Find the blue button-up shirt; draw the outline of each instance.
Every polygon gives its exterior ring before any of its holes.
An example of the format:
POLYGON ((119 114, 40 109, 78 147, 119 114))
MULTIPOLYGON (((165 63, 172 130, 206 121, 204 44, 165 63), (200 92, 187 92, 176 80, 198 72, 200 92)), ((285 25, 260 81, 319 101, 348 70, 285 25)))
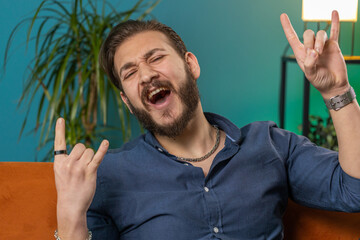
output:
POLYGON ((286 207, 288 197, 308 206, 332 210, 351 211, 360 211, 360 180, 347 175, 340 167, 337 153, 314 145, 305 138, 278 128, 273 122, 255 122, 240 129, 223 117, 209 113, 205 115, 212 125, 216 125, 227 134, 224 148, 216 155, 206 178, 201 168, 178 160, 161 146, 152 134, 148 133, 125 145, 121 149, 108 151, 98 170, 97 188, 94 199, 88 212, 88 228, 92 230, 94 239, 169 240, 241 239, 282 239, 282 216, 286 207))

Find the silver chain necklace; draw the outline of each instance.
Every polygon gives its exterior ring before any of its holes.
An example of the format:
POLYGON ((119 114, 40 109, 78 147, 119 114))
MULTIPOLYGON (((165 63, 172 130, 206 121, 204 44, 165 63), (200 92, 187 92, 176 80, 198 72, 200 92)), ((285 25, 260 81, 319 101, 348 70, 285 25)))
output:
POLYGON ((218 128, 219 127, 213 126, 216 130, 216 141, 214 146, 208 153, 201 157, 197 158, 191 158, 177 157, 178 160, 192 162, 199 162, 204 160, 208 158, 215 152, 219 145, 220 139, 220 132, 218 128))

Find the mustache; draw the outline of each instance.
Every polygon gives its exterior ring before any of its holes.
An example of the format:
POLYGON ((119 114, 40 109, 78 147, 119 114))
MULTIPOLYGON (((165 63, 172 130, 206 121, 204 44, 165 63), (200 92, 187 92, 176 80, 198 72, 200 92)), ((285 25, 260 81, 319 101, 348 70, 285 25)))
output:
POLYGON ((149 105, 147 103, 148 95, 150 91, 150 89, 159 88, 166 88, 170 90, 172 92, 176 93, 176 91, 172 83, 166 80, 161 80, 163 81, 158 80, 154 80, 147 84, 146 84, 142 90, 141 97, 142 102, 145 106, 149 105))

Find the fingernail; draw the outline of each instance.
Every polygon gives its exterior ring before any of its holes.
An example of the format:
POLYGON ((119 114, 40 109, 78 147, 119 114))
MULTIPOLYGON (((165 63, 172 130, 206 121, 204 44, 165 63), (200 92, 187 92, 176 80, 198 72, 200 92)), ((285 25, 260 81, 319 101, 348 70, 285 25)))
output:
POLYGON ((109 144, 110 143, 106 140, 103 141, 103 146, 108 146, 109 144))
POLYGON ((315 49, 320 55, 320 48, 315 48, 315 49))
POLYGON ((61 124, 62 122, 62 118, 59 118, 57 122, 57 124, 61 124))
POLYGON ((315 58, 317 56, 317 52, 314 50, 313 49, 310 53, 311 57, 315 58))

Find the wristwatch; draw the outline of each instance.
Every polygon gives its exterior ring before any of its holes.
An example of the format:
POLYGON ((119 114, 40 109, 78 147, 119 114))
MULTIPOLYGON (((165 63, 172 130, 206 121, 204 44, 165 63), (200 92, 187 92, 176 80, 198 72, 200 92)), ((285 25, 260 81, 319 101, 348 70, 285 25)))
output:
MULTIPOLYGON (((88 237, 84 240, 92 240, 92 233, 89 229, 88 231, 88 237)), ((56 240, 61 240, 61 239, 58 235, 57 229, 56 231, 55 229, 54 236, 56 240)))
POLYGON ((356 97, 356 95, 353 88, 351 86, 348 91, 341 95, 338 95, 333 97, 329 99, 324 99, 324 101, 328 109, 331 110, 331 109, 337 111, 339 110, 353 101, 356 97))

